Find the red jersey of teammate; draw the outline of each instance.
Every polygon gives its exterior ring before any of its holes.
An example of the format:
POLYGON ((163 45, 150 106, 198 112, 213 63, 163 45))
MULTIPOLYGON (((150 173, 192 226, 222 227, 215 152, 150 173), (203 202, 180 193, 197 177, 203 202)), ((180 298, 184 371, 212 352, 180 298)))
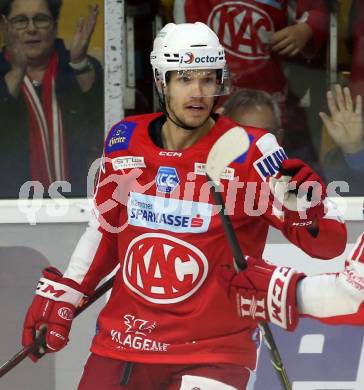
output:
MULTIPOLYGON (((179 151, 170 151, 159 148, 152 142, 148 130, 150 123, 162 115, 158 113, 127 118, 113 127, 106 140, 104 160, 95 192, 96 216, 76 248, 64 277, 73 279, 85 290, 92 291, 103 277, 119 264, 111 296, 98 318, 97 333, 90 348, 96 354, 120 360, 154 363, 232 363, 253 368, 256 360, 256 322, 237 317, 235 308, 219 281, 221 265, 234 262, 206 180, 205 165, 208 153, 215 141, 225 132, 238 124, 221 116, 209 133, 192 146, 179 151)), ((330 258, 338 255, 344 250, 346 241, 345 227, 327 203, 331 215, 319 220, 319 233, 315 238, 304 228, 286 227, 279 218, 272 213, 270 194, 263 191, 260 200, 256 191, 268 177, 277 173, 285 154, 272 135, 256 128, 246 128, 251 141, 249 150, 226 168, 221 179, 224 188, 223 195, 244 254, 260 258, 265 245, 269 224, 281 230, 289 240, 313 257, 330 258)))
POLYGON ((274 33, 299 20, 305 21, 312 29, 314 36, 310 43, 310 53, 318 50, 326 40, 328 28, 328 14, 323 0, 298 0, 295 11, 288 8, 288 0, 238 0, 234 1, 218 0, 197 1, 193 0, 184 0, 175 5, 175 17, 178 22, 194 22, 199 21, 205 23, 218 35, 219 39, 225 50, 226 59, 232 74, 232 82, 235 87, 264 90, 271 94, 276 93, 282 102, 286 94, 286 80, 281 63, 281 58, 270 50, 269 42, 274 33))

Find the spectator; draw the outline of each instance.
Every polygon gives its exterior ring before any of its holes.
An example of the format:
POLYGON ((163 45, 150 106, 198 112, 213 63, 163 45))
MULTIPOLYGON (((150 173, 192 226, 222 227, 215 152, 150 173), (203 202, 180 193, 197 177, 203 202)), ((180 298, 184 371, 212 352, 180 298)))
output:
POLYGON ((328 91, 327 96, 327 103, 331 117, 321 111, 320 116, 326 127, 330 136, 331 136, 337 145, 337 147, 330 150, 325 157, 323 163, 324 174, 327 181, 344 181, 348 183, 350 191, 341 195, 364 195, 364 186, 363 182, 364 172, 364 133, 362 113, 362 97, 357 95, 354 107, 349 88, 336 85, 335 95, 333 91, 328 91))
POLYGON ((285 148, 288 153, 313 164, 317 161, 316 149, 319 138, 317 114, 312 121, 310 111, 300 106, 300 102, 310 88, 311 90, 311 101, 315 108, 324 101, 324 95, 320 93, 323 87, 316 79, 320 80, 324 78, 322 70, 316 71, 317 59, 322 57, 328 34, 328 11, 325 0, 269 1, 243 0, 236 2, 224 0, 208 0, 199 2, 191 0, 175 0, 175 17, 178 22, 186 21, 190 22, 199 21, 207 23, 218 35, 226 51, 234 88, 246 88, 266 91, 277 99, 280 106, 282 123, 288 130, 285 136, 285 148), (289 69, 289 86, 285 68, 289 69), (297 122, 297 115, 301 117, 297 122), (298 67, 299 73, 295 72, 298 67), (299 87, 297 92, 297 82, 299 87))
POLYGON ((292 14, 287 0, 272 2, 245 0, 233 3, 225 0, 211 0, 200 2, 189 0, 175 0, 175 18, 177 22, 192 22, 199 21, 207 23, 218 35, 227 53, 227 58, 231 72, 234 86, 240 88, 248 88, 266 91, 276 96, 283 108, 287 92, 287 82, 281 63, 282 58, 293 57, 301 53, 310 58, 323 46, 327 38, 328 26, 328 15, 324 0, 298 0, 293 11, 294 17, 288 17, 292 14))
POLYGON ((225 116, 229 117, 245 126, 252 126, 265 129, 275 135, 279 143, 287 150, 290 157, 302 159, 308 163, 317 170, 320 170, 314 159, 310 159, 306 152, 310 145, 310 141, 306 139, 305 145, 299 146, 292 151, 289 147, 291 143, 291 139, 286 137, 287 132, 282 128, 280 110, 277 100, 266 92, 257 90, 246 89, 242 89, 232 94, 229 98, 218 111, 223 112, 225 116))
POLYGON ((1 197, 13 197, 18 195, 20 186, 27 180, 40 181, 46 188, 55 180, 70 180, 72 185, 72 195, 80 195, 86 192, 81 183, 87 172, 89 160, 97 156, 98 150, 92 155, 93 148, 97 149, 97 144, 102 141, 103 110, 102 112, 103 80, 101 64, 95 59, 87 55, 88 46, 94 30, 98 13, 98 5, 91 6, 89 14, 85 21, 80 19, 68 51, 65 47, 63 41, 57 37, 58 20, 62 5, 62 0, 1 0, 0 5, 4 34, 5 46, 0 55, 0 116, 1 120, 0 169, 1 176, 6 185, 1 188, 0 193, 1 197))
POLYGON ((283 138, 284 132, 281 126, 280 111, 277 101, 267 93, 263 91, 247 89, 241 89, 233 94, 225 103, 221 111, 224 115, 245 126, 251 126, 265 129, 276 136, 279 144, 283 144, 283 138))

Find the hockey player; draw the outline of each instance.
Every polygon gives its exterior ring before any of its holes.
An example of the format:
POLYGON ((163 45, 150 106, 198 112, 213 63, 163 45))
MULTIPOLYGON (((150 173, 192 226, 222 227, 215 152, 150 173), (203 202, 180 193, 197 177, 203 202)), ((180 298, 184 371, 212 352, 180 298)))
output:
MULTIPOLYGON (((250 369, 256 365, 256 347, 252 340, 256 327, 256 320, 241 319, 221 284, 221 265, 233 261, 205 176, 205 162, 210 149, 218 138, 237 124, 229 119, 211 113, 217 96, 228 93, 228 75, 224 53, 216 35, 203 23, 177 25, 168 23, 160 32, 154 42, 151 61, 163 112, 126 118, 112 127, 105 142, 104 157, 95 191, 95 214, 75 250, 64 275, 54 269, 45 269, 25 320, 22 345, 32 344, 35 334, 44 323, 47 327, 45 352, 58 351, 66 345, 74 311, 84 295, 91 295, 101 280, 119 265, 111 296, 98 318, 97 329, 79 386, 79 390, 120 389, 129 380, 129 389, 245 389, 250 369)), ((273 135, 259 129, 246 127, 250 140, 249 150, 227 167, 221 178, 228 211, 245 254, 258 258, 262 255, 269 225, 280 229, 289 240, 311 256, 327 259, 337 256, 345 249, 346 229, 326 197, 325 186, 318 175, 300 160, 288 160, 273 135), (292 207, 285 205, 280 213, 273 213, 273 195, 263 191, 272 175, 279 175, 280 168, 288 172, 303 194, 311 199, 305 212, 305 218, 292 207)), ((293 192, 289 198, 294 201, 296 196, 293 192)), ((39 353, 31 356, 35 361, 39 353)), ((295 324, 286 324, 287 329, 295 324)))

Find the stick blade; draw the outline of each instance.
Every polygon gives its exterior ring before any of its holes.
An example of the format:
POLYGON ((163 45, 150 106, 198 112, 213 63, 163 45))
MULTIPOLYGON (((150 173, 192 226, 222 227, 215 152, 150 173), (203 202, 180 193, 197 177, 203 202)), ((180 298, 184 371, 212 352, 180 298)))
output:
POLYGON ((208 155, 206 165, 206 173, 214 183, 218 185, 220 183, 220 179, 225 167, 235 160, 249 149, 250 141, 247 133, 242 127, 236 126, 225 133, 214 143, 208 155))

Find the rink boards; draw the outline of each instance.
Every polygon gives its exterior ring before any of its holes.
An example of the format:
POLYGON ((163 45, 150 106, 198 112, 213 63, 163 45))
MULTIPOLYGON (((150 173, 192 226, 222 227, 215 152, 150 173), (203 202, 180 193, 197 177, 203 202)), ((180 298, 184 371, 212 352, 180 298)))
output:
MULTIPOLYGON (((68 218, 56 217, 51 221, 42 216, 44 205, 37 211, 37 224, 31 225, 14 211, 1 209, 2 220, 0 224, 0 298, 1 302, 0 363, 4 362, 20 349, 20 339, 24 314, 31 300, 41 269, 49 264, 64 269, 73 250, 86 225, 87 215, 87 205, 76 200, 69 205, 68 218), (13 219, 14 224, 5 218, 13 219)), ((272 327, 278 345, 293 385, 293 390, 344 390, 348 389, 359 390, 364 389, 364 366, 363 329, 352 327, 329 327, 310 320, 302 320, 296 332, 288 333, 272 327)), ((53 355, 48 355, 35 365, 27 360, 23 362, 0 381, 0 388, 6 390, 66 390, 75 389, 88 355, 88 349, 94 332, 96 319, 103 302, 98 302, 76 321, 71 333, 71 343, 65 350, 53 355)), ((334 271, 342 267, 344 256, 330 262, 313 260, 294 247, 288 244, 279 232, 272 230, 269 235, 268 244, 264 255, 267 259, 294 266, 308 273, 327 272, 334 271)), ((255 390, 280 390, 280 386, 272 369, 264 345, 259 362, 255 390)), ((358 216, 356 221, 348 221, 349 240, 348 251, 363 228, 363 223, 358 216)))

